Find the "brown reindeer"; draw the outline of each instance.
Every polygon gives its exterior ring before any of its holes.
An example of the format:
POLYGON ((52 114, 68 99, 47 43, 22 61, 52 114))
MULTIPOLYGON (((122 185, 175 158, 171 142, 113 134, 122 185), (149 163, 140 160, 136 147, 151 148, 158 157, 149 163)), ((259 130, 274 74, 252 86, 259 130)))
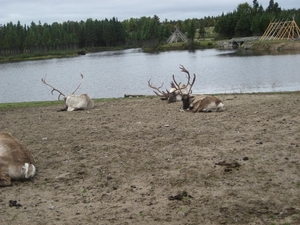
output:
MULTIPOLYGON (((221 100, 216 97, 207 95, 200 95, 192 96, 190 95, 192 86, 193 86, 196 79, 196 75, 194 74, 193 82, 190 85, 190 90, 188 90, 187 94, 180 91, 180 84, 177 83, 173 74, 173 80, 175 87, 179 92, 181 96, 183 104, 183 110, 189 110, 193 112, 207 112, 218 111, 222 111, 225 109, 225 105, 223 104, 221 100)), ((180 70, 181 68, 181 71, 188 74, 188 77, 190 77, 189 71, 184 68, 185 67, 181 65, 180 70)))
POLYGON ((35 161, 32 155, 28 149, 17 139, 8 132, 2 132, 0 135, 0 187, 7 186, 11 186, 11 180, 18 180, 29 179, 33 177, 36 173, 36 169, 34 165, 35 161))
POLYGON ((46 82, 46 77, 41 79, 44 84, 51 87, 52 89, 51 93, 53 94, 54 90, 55 91, 59 93, 58 100, 60 100, 60 96, 64 96, 64 100, 66 107, 59 111, 68 111, 85 110, 89 110, 93 108, 94 107, 94 103, 92 99, 86 94, 76 95, 74 94, 78 89, 81 85, 83 81, 83 76, 81 73, 81 78, 82 78, 80 83, 73 93, 70 95, 65 95, 60 91, 52 86, 46 82))
MULTIPOLYGON (((166 92, 161 90, 163 83, 162 84, 162 85, 158 87, 154 86, 151 82, 151 78, 149 81, 148 79, 148 86, 153 89, 154 89, 153 92, 163 100, 167 100, 169 104, 177 101, 181 101, 181 97, 180 92, 186 94, 190 94, 192 93, 192 89, 190 88, 188 92, 188 87, 192 86, 191 85, 190 80, 190 76, 191 75, 187 74, 187 83, 185 84, 181 84, 180 82, 179 86, 176 87, 173 81, 170 84, 170 88, 168 91, 166 88, 166 92)), ((181 67, 183 67, 182 64, 181 67)))

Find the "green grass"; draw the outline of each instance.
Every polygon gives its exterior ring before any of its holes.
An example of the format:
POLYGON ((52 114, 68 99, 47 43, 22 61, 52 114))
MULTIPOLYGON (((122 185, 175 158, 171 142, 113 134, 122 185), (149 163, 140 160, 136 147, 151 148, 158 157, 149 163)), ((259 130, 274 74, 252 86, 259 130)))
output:
POLYGON ((61 101, 40 101, 38 102, 26 102, 8 103, 0 103, 0 108, 1 110, 17 108, 29 107, 42 106, 46 106, 59 105, 64 103, 61 101))
MULTIPOLYGON (((178 50, 187 50, 188 48, 188 44, 183 42, 179 42, 175 43, 166 43, 159 46, 157 50, 160 51, 178 50)), ((206 40, 196 40, 195 43, 195 49, 199 49, 214 48, 216 45, 216 41, 206 40)), ((144 49, 143 49, 143 50, 147 51, 144 49)))
MULTIPOLYGON (((43 101, 29 102, 25 102, 7 103, 0 103, 0 110, 8 110, 16 108, 32 107, 51 106, 58 105, 62 105, 65 103, 61 100, 56 100, 58 101, 43 101)), ((107 102, 116 101, 121 99, 126 100, 130 99, 131 100, 145 98, 152 98, 156 96, 140 96, 142 97, 123 98, 101 98, 93 99, 94 102, 107 102)))
POLYGON ((77 52, 51 52, 47 53, 42 53, 28 54, 12 55, 8 56, 4 56, 0 57, 0 63, 5 62, 13 62, 20 61, 35 60, 39 60, 55 58, 62 58, 73 57, 78 56, 77 52))
POLYGON ((74 57, 79 56, 77 52, 82 50, 86 52, 87 53, 91 52, 112 51, 128 49, 130 47, 128 46, 114 46, 112 47, 96 47, 90 48, 80 49, 69 51, 59 51, 45 52, 47 53, 41 52, 37 52, 32 54, 28 54, 28 53, 16 55, 0 56, 0 63, 5 62, 25 61, 30 60, 39 60, 57 58, 61 58, 74 57))
POLYGON ((19 214, 14 214, 12 219, 14 220, 17 219, 18 215, 19 214))

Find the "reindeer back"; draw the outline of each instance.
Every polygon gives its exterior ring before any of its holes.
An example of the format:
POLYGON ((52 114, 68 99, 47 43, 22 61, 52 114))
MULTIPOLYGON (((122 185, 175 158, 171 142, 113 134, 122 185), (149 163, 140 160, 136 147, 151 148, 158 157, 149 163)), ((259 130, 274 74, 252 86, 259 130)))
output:
POLYGON ((7 161, 7 163, 11 163, 11 162, 23 164, 25 163, 34 164, 35 162, 34 158, 30 151, 28 150, 26 146, 19 142, 19 140, 17 139, 9 133, 7 132, 4 132, 0 133, 0 161, 7 161))

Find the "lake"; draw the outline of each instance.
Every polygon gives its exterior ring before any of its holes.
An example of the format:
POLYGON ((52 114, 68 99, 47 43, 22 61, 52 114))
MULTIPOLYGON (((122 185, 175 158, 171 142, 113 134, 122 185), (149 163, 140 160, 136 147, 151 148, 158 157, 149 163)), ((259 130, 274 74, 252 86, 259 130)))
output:
POLYGON ((0 103, 42 101, 48 101, 57 100, 58 93, 51 94, 51 88, 42 83, 41 79, 47 75, 46 81, 65 94, 71 94, 77 87, 81 79, 80 73, 84 75, 84 81, 75 94, 87 93, 93 98, 118 98, 128 94, 153 95, 153 91, 148 86, 147 82, 150 78, 154 86, 159 86, 164 83, 163 90, 169 88, 173 73, 179 82, 185 82, 186 76, 178 67, 182 64, 191 74, 195 73, 197 78, 193 88, 193 94, 240 93, 265 92, 292 91, 300 90, 300 77, 299 70, 300 54, 292 54, 260 55, 249 51, 231 50, 222 50, 212 49, 191 51, 172 51, 156 53, 145 53, 140 49, 130 49, 128 50, 99 52, 71 58, 52 59, 4 63, 0 63, 0 103))

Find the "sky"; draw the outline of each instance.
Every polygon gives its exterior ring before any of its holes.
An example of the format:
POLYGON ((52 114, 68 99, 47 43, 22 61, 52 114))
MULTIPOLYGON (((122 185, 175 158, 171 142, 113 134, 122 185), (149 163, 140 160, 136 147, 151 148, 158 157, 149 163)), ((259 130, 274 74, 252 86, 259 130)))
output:
MULTIPOLYGON (((146 0, 59 0, 0 0, 0 24, 4 25, 10 22, 17 25, 18 21, 23 25, 30 25, 31 22, 45 24, 43 23, 51 24, 55 22, 61 23, 67 21, 85 21, 90 18, 96 20, 112 19, 114 17, 120 21, 126 20, 131 18, 152 17, 155 15, 159 17, 161 22, 165 20, 183 20, 195 18, 202 18, 210 16, 218 16, 224 13, 233 12, 239 4, 247 2, 251 7, 253 4, 253 0, 146 0)), ((300 9, 300 0, 274 0, 283 9, 300 9)), ((270 0, 258 0, 258 2, 266 10, 270 0)))

